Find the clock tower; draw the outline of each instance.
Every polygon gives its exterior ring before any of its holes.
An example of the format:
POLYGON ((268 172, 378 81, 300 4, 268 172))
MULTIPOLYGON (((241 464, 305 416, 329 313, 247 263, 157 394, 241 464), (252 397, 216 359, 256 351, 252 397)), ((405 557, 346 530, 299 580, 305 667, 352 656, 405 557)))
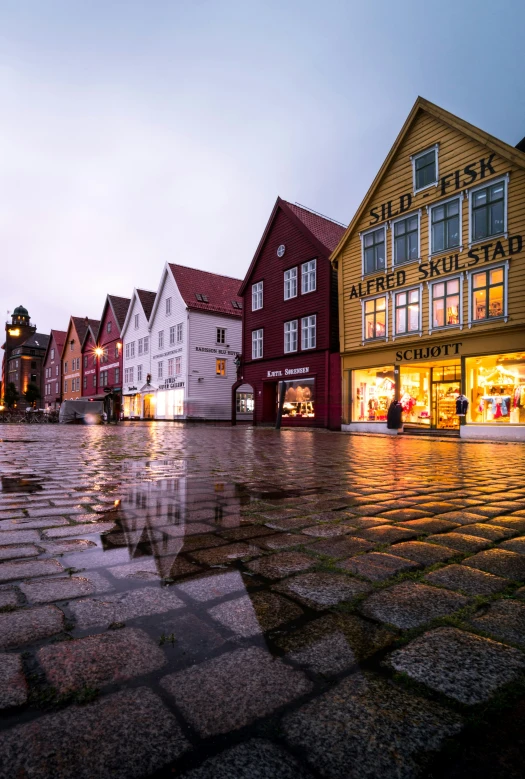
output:
POLYGON ((3 396, 8 378, 7 377, 7 366, 13 350, 25 342, 31 336, 36 332, 36 326, 31 324, 30 316, 27 309, 24 306, 20 305, 14 309, 11 319, 11 323, 6 322, 5 327, 5 342, 3 346, 4 352, 2 367, 2 390, 1 395, 3 396))

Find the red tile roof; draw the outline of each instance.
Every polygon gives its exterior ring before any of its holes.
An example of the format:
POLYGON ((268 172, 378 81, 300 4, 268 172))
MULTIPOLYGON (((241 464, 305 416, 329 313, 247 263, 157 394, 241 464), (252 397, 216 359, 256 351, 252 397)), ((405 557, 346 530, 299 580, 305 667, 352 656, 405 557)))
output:
POLYGON ((108 299, 112 306, 117 322, 120 332, 122 330, 126 317, 130 303, 130 299, 117 296, 113 295, 108 295, 108 299))
POLYGON ((169 266, 181 294, 188 308, 192 309, 225 314, 241 318, 242 310, 233 306, 231 302, 236 301, 242 308, 242 298, 237 294, 242 280, 170 263, 169 266), (197 294, 206 297, 208 302, 197 300, 197 294))
POLYGON ((146 291, 148 290, 137 289, 137 294, 139 298, 145 314, 148 320, 149 320, 152 311, 156 296, 156 292, 146 291))
POLYGON ((305 225, 316 238, 331 252, 335 249, 346 229, 346 227, 296 204, 291 203, 287 201, 284 201, 292 211, 305 225))
POLYGON ((61 354, 63 347, 67 334, 65 331, 61 331, 52 329, 51 332, 51 337, 54 341, 56 345, 57 351, 61 354))

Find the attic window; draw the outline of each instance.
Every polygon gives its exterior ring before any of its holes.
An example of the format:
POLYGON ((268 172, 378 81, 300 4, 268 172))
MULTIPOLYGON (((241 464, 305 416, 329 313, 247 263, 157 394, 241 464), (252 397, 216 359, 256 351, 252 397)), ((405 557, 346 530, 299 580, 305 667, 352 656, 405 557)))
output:
POLYGON ((208 303, 209 301, 209 299, 207 295, 196 293, 196 299, 200 302, 208 303))
POLYGON ((231 302, 233 308, 237 309, 242 310, 242 306, 239 301, 233 300, 231 302))

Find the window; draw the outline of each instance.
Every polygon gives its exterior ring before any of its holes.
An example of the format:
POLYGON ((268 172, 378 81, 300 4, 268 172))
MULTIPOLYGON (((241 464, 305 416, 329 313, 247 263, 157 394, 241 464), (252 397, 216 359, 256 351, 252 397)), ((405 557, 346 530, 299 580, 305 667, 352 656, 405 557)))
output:
POLYGON ((505 316, 505 292, 506 270, 504 266, 471 273, 471 281, 472 321, 478 321, 505 316))
POLYGON ((64 382, 64 392, 67 393, 68 391, 68 382, 67 378, 64 382))
MULTIPOLYGON (((124 377, 125 383, 132 383, 134 380, 134 367, 124 369, 124 377)), ((142 373, 142 366, 137 366, 137 379, 140 380, 141 376, 138 375, 142 373)))
POLYGON ((117 343, 115 346, 115 359, 118 359, 120 355, 120 352, 121 344, 117 343))
POLYGON ((182 370, 181 366, 182 364, 182 360, 180 356, 175 358, 175 375, 178 376, 181 374, 182 370))
POLYGON ((68 363, 69 362, 65 361, 64 366, 64 373, 67 374, 68 372, 68 363))
POLYGON ((58 395, 59 389, 59 382, 56 382, 55 385, 55 391, 58 395))
POLYGON ((316 259, 302 264, 301 283, 301 289, 302 295, 316 290, 316 259))
POLYGON ((134 342, 130 342, 130 357, 133 358, 135 357, 135 342, 133 341, 134 342))
POLYGON ((287 300, 293 298, 297 296, 297 268, 293 268, 284 272, 284 299, 287 300))
POLYGON ((86 389, 87 389, 87 377, 84 377, 83 382, 83 388, 86 389))
POLYGON ((120 368, 118 367, 117 366, 114 370, 114 383, 116 384, 120 382, 120 368))
POLYGON ((142 364, 138 365, 137 366, 137 381, 142 381, 142 364))
POLYGON ((316 348, 316 315, 310 315, 302 318, 301 325, 301 332, 302 338, 301 340, 302 350, 316 348))
POLYGON ((163 378, 163 361, 159 361, 158 364, 157 373, 158 379, 163 378))
POLYGON ((164 331, 162 330, 158 332, 158 348, 161 349, 164 347, 164 331))
POLYGON ((107 386, 108 382, 108 371, 106 370, 100 372, 100 385, 104 387, 107 386))
POLYGON ((84 357, 84 368, 87 368, 88 366, 88 358, 86 354, 84 357))
POLYGON ((139 328, 140 321, 138 312, 137 314, 134 315, 134 328, 137 329, 139 328))
MULTIPOLYGON (((138 339, 138 354, 140 357, 143 353, 143 338, 139 338, 141 339, 138 339)), ((126 356, 129 356, 127 353, 126 356)))
POLYGON ((149 350, 149 336, 145 336, 144 339, 144 354, 147 354, 149 350))
POLYGON ((374 298, 363 301, 364 315, 364 340, 370 340, 382 338, 386 338, 387 334, 386 330, 387 322, 387 300, 386 295, 374 298))
POLYGON ((363 273, 367 274, 376 272, 380 270, 384 270, 386 266, 386 227, 384 226, 378 229, 364 233, 361 237, 362 242, 363 260, 363 273))
POLYGON ((108 321, 106 327, 107 333, 111 333, 112 329, 112 322, 110 321, 108 321))
POLYGON ((394 305, 394 333, 397 335, 403 335, 414 332, 419 332, 421 328, 420 323, 420 289, 416 288, 397 293, 395 294, 394 305))
POLYGON ((395 382, 394 365, 369 369, 352 371, 352 421, 367 422, 386 422, 388 409, 395 396, 395 382))
POLYGON ((434 206, 430 208, 431 224, 431 254, 443 252, 447 250, 459 247, 461 242, 461 206, 459 197, 434 206))
POLYGON ((232 302, 231 300, 232 307, 239 310, 242 310, 242 305, 239 301, 235 300, 233 300, 232 302))
POLYGON ((483 240, 488 237, 498 235, 506 232, 506 180, 501 180, 496 183, 473 190, 469 193, 471 210, 470 219, 471 242, 483 240))
POLYGON ((36 374, 31 374, 30 380, 32 383, 36 383, 37 378, 36 374))
POLYGON ((51 350, 51 360, 54 360, 55 356, 55 350, 53 347, 51 350))
POLYGON ((170 345, 174 345, 175 343, 175 326, 171 326, 169 330, 169 343, 170 345))
POLYGON ((93 375, 93 388, 96 388, 97 386, 97 377, 96 373, 94 374, 93 375))
POLYGON ((262 358, 263 354, 263 329, 259 329, 252 331, 252 359, 262 358))
POLYGON ((405 218, 397 220, 393 222, 393 250, 394 264, 400 264, 417 260, 419 257, 419 215, 415 214, 405 218))
POLYGON ((73 351, 74 347, 74 341, 73 339, 70 343, 70 351, 73 351))
POLYGON ((525 393, 523 389, 525 385, 525 351, 474 357, 465 359, 466 394, 470 401, 466 421, 477 424, 488 423, 501 426, 525 424, 525 393))
POLYGON ((263 308, 263 282, 261 281, 252 285, 252 312, 263 308))
POLYGON ((55 375, 58 376, 59 376, 59 365, 55 366, 55 375))
POLYGON ((456 326, 460 324, 460 278, 455 278, 441 282, 437 282, 431 285, 431 320, 432 324, 431 329, 443 327, 456 326))
POLYGON ((225 344, 226 342, 226 329, 224 328, 216 328, 216 343, 219 344, 225 344))
POLYGON ((170 315, 171 313, 171 309, 172 299, 171 297, 167 297, 165 302, 166 308, 166 315, 170 315))
POLYGON ((177 323, 177 343, 181 343, 183 340, 183 323, 179 323, 178 325, 177 323))
POLYGON ((226 376, 226 360, 221 358, 217 359, 216 360, 216 375, 219 376, 226 376))
POLYGON ((173 377, 174 373, 174 360, 175 359, 171 358, 167 360, 168 373, 168 377, 173 377))
POLYGON ((412 156, 413 174, 413 184, 414 192, 420 191, 438 183, 438 144, 431 148, 412 156))
MULTIPOLYGON (((127 360, 130 356, 130 343, 126 343, 125 346, 125 356, 127 360)), ((141 340, 139 340, 139 354, 141 353, 140 350, 140 346, 141 340)))
POLYGON ((279 402, 280 392, 284 382, 285 392, 282 414, 283 418, 315 418, 315 379, 302 379, 290 381, 279 382, 277 386, 277 405, 279 402))
POLYGON ((298 320, 293 320, 284 324, 284 352, 286 353, 293 352, 297 351, 298 320))
POLYGON ((254 404, 253 393, 245 393, 237 392, 236 397, 236 407, 237 413, 252 413, 254 409, 254 404))

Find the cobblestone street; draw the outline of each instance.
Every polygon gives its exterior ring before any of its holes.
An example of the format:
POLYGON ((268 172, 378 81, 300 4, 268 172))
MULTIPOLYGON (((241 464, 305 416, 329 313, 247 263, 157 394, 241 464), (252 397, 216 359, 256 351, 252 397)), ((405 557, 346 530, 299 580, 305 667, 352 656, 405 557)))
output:
POLYGON ((521 777, 525 745, 519 724, 525 705, 525 452, 523 445, 344 435, 326 432, 135 423, 113 427, 3 426, 0 454, 0 779, 89 779, 179 776, 189 779, 312 779, 440 777, 521 777))

